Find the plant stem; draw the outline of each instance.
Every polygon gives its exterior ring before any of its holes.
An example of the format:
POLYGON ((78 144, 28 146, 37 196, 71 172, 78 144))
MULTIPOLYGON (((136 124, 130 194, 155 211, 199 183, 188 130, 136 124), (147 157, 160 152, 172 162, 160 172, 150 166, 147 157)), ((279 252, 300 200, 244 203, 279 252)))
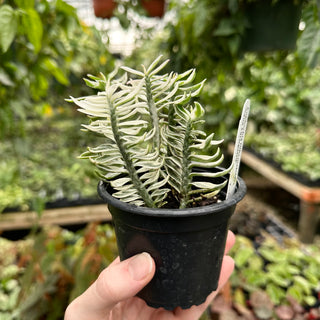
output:
POLYGON ((159 119, 157 109, 153 98, 150 79, 147 75, 145 78, 146 90, 147 102, 151 118, 151 124, 155 131, 154 139, 154 143, 153 143, 155 150, 161 151, 160 150, 160 136, 159 119))
POLYGON ((146 206, 151 208, 156 206, 151 197, 139 178, 130 156, 122 142, 121 138, 121 134, 119 130, 118 125, 117 117, 115 108, 112 101, 108 100, 108 104, 110 109, 110 120, 114 138, 117 145, 121 154, 130 178, 135 187, 142 198, 146 206))
POLYGON ((182 209, 186 207, 188 203, 188 194, 190 186, 190 176, 189 161, 190 151, 189 153, 190 139, 190 134, 192 130, 192 127, 190 122, 189 122, 186 127, 184 140, 183 147, 182 167, 181 184, 181 191, 180 208, 182 209))
MULTIPOLYGON (((172 105, 169 105, 168 114, 168 130, 173 130, 173 129, 176 124, 174 118, 175 112, 173 103, 172 105)), ((171 148, 170 150, 170 145, 168 142, 167 146, 166 155, 167 158, 170 158, 172 155, 171 148)))

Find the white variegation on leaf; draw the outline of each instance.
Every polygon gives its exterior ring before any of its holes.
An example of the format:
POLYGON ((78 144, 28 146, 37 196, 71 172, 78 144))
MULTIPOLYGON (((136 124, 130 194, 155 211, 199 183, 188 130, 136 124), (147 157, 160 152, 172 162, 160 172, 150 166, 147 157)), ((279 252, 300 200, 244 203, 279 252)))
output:
POLYGON ((70 99, 79 107, 79 111, 87 115, 91 123, 83 125, 83 130, 94 132, 102 136, 104 141, 101 145, 90 148, 80 156, 88 159, 96 166, 99 177, 108 182, 114 191, 113 196, 121 200, 138 206, 157 207, 162 207, 170 201, 176 203, 176 207, 185 208, 196 199, 215 195, 226 185, 227 180, 218 182, 213 179, 226 175, 231 169, 215 172, 210 169, 222 164, 223 158, 219 146, 223 140, 213 140, 214 134, 208 135, 200 129, 203 122, 204 108, 194 99, 203 88, 204 82, 193 84, 196 74, 194 68, 179 75, 175 72, 159 74, 168 65, 168 60, 161 62, 162 58, 160 55, 148 68, 142 66, 141 71, 126 67, 116 70, 106 77, 102 73, 99 77, 91 76, 85 80, 87 85, 100 91, 96 95, 70 99))

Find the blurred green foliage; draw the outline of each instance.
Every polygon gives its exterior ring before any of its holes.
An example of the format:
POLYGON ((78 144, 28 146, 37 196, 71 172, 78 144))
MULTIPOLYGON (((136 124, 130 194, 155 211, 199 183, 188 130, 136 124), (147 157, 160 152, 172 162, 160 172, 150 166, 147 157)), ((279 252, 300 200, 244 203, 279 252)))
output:
POLYGON ((276 132, 266 129, 263 130, 259 133, 248 134, 245 141, 247 146, 261 155, 266 159, 274 161, 281 166, 284 171, 301 175, 300 181, 304 182, 313 181, 319 184, 320 180, 320 131, 319 127, 313 126, 296 126, 280 132, 276 132))
POLYGON ((85 25, 78 18, 76 9, 62 0, 6 0, 0 2, 0 149, 1 156, 0 161, 0 212, 7 208, 23 210, 33 209, 40 213, 45 208, 45 202, 66 199, 72 200, 95 195, 96 182, 92 182, 90 172, 85 163, 76 158, 87 143, 80 133, 80 120, 73 106, 65 101, 71 91, 78 96, 90 94, 82 79, 88 73, 97 74, 101 71, 108 72, 114 68, 114 59, 107 49, 97 29, 85 25))
POLYGON ((0 237, 0 320, 34 320, 47 319, 54 320, 63 319, 64 312, 68 304, 85 290, 97 277, 100 272, 116 258, 117 252, 114 231, 109 225, 103 225, 91 224, 81 231, 73 232, 55 227, 47 228, 37 234, 30 234, 27 239, 14 242, 0 237))
MULTIPOLYGON (((64 311, 69 303, 86 289, 97 277, 100 272, 113 261, 117 254, 115 234, 113 228, 109 225, 90 224, 83 230, 73 232, 57 227, 48 227, 37 233, 32 233, 24 240, 10 241, 0 237, 0 319, 7 320, 19 320, 62 319, 64 311)), ((285 238, 281 245, 271 236, 263 233, 264 241, 258 245, 244 236, 237 235, 236 243, 230 253, 235 261, 235 270, 231 277, 231 303, 237 306, 237 310, 248 311, 250 306, 254 308, 255 314, 269 313, 267 319, 271 318, 277 306, 291 304, 294 299, 296 305, 301 309, 301 313, 316 304, 320 275, 320 261, 319 248, 315 245, 302 245, 295 239, 285 238), (257 292, 263 299, 260 306, 257 302, 257 292)), ((208 319, 208 315, 204 314, 202 319, 208 319)))
POLYGON ((62 0, 6 0, 0 2, 0 137, 17 136, 22 135, 26 121, 31 118, 42 117, 47 111, 48 103, 53 109, 63 105, 63 100, 72 85, 76 91, 81 81, 82 76, 88 73, 98 73, 101 69, 107 71, 112 69, 113 60, 102 41, 99 32, 93 27, 87 27, 79 20, 75 9, 62 0))
POLYGON ((319 94, 318 85, 320 81, 319 64, 320 43, 319 0, 303 1, 301 30, 299 31, 296 50, 282 50, 267 52, 243 52, 241 48, 241 41, 248 24, 240 5, 241 1, 235 0, 225 1, 217 0, 213 1, 205 0, 198 1, 190 0, 184 2, 171 0, 169 4, 168 16, 164 27, 147 43, 143 42, 129 59, 133 65, 139 64, 139 60, 150 61, 159 51, 164 53, 171 61, 170 68, 179 72, 193 67, 197 68, 198 80, 206 77, 207 81, 201 96, 202 104, 206 106, 207 115, 206 119, 207 129, 215 132, 221 137, 228 139, 235 139, 235 130, 245 98, 252 99, 252 107, 251 118, 257 129, 267 126, 276 131, 298 123, 305 124, 319 122, 319 94))
POLYGON ((34 210, 40 214, 44 208, 47 202, 64 201, 66 206, 72 201, 78 201, 89 198, 98 199, 96 189, 98 180, 94 174, 90 163, 77 158, 88 143, 95 144, 97 137, 93 136, 89 137, 81 131, 81 118, 74 116, 74 112, 62 113, 60 119, 56 117, 39 120, 29 120, 25 126, 25 137, 17 137, 3 141, 0 145, 0 154, 6 154, 6 157, 0 157, 0 212, 5 209, 26 210, 34 210))
POLYGON ((284 243, 280 245, 271 235, 264 234, 263 242, 256 248, 255 244, 247 238, 239 235, 237 237, 236 243, 230 254, 234 257, 236 269, 231 278, 231 284, 234 290, 234 298, 236 302, 244 304, 247 299, 247 295, 258 290, 262 290, 266 292, 271 300, 275 305, 286 304, 288 298, 292 297, 299 303, 306 307, 311 307, 315 305, 317 301, 317 297, 316 293, 319 288, 320 270, 320 257, 319 248, 315 245, 302 246, 296 239, 285 239, 284 243))

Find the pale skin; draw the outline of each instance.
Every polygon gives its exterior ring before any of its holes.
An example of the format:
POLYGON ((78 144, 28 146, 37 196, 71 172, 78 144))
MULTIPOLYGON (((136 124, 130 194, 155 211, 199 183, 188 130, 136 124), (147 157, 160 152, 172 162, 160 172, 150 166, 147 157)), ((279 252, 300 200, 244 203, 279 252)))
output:
POLYGON ((232 258, 226 255, 235 242, 235 236, 230 230, 227 239, 225 254, 223 260, 218 289, 210 294, 202 305, 194 306, 189 309, 183 310, 179 307, 170 312, 162 308, 158 309, 150 308, 143 300, 134 296, 153 278, 155 271, 155 265, 154 261, 149 254, 145 253, 140 254, 121 262, 119 258, 115 260, 101 273, 96 281, 81 295, 72 302, 68 307, 65 313, 65 320, 170 320, 198 320, 200 317, 229 278, 234 268, 234 262, 232 258))

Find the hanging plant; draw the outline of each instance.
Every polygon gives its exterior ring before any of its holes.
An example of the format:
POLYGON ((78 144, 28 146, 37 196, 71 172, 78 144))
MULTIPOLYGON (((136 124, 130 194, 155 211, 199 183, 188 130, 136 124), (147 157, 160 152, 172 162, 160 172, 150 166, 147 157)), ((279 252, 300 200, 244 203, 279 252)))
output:
POLYGON ((296 42, 299 29, 298 30, 302 11, 302 1, 290 0, 286 0, 276 1, 272 0, 254 1, 243 1, 242 7, 244 16, 247 21, 248 26, 245 30, 242 40, 242 51, 257 51, 294 50, 296 47, 296 42))

